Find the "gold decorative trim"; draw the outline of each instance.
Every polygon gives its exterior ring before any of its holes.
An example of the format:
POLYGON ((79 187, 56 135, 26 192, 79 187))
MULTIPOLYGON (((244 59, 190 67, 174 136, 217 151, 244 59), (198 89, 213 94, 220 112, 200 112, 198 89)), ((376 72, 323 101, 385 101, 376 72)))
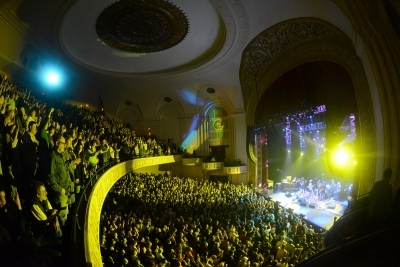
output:
POLYGON ((253 163, 257 162, 257 158, 255 154, 255 143, 254 138, 255 132, 253 127, 249 126, 247 128, 247 150, 248 156, 253 163))

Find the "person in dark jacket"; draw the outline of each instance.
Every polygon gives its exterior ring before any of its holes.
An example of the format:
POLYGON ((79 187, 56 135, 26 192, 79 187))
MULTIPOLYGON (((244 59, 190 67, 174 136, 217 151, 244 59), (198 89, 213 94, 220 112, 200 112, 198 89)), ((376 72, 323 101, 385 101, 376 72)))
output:
POLYGON ((73 198, 74 184, 71 180, 69 174, 70 164, 79 164, 81 158, 69 160, 67 161, 65 158, 64 153, 66 142, 65 138, 61 135, 57 135, 55 139, 55 144, 54 149, 51 155, 50 171, 47 181, 50 187, 50 193, 59 211, 59 218, 62 225, 65 225, 69 211, 68 206, 71 202, 73 198))

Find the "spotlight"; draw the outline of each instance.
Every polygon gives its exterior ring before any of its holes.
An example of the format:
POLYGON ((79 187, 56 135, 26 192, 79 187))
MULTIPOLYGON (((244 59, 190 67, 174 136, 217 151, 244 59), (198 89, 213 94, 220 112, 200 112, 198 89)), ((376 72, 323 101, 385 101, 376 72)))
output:
POLYGON ((50 84, 54 85, 58 84, 58 83, 60 79, 59 75, 57 73, 53 72, 49 72, 46 77, 47 82, 50 84))
POLYGON ((350 154, 349 151, 343 148, 339 148, 339 149, 335 151, 334 156, 335 162, 340 165, 345 165, 343 164, 347 163, 350 158, 350 154))
POLYGON ((303 155, 303 152, 301 152, 301 155, 303 155))

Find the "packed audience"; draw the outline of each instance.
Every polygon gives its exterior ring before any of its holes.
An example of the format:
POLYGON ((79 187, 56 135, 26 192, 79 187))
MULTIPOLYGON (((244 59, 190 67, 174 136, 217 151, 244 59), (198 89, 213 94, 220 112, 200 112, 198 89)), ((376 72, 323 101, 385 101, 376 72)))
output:
POLYGON ((101 217, 100 236, 101 250, 104 266, 208 266, 294 266, 322 249, 323 230, 314 228, 288 210, 254 192, 252 188, 242 185, 238 185, 218 183, 158 175, 132 173, 120 179, 110 191, 104 204, 101 217))
POLYGON ((90 172, 96 171, 99 166, 106 166, 119 161, 133 158, 163 155, 177 152, 174 144, 155 140, 155 136, 140 136, 123 125, 121 121, 109 118, 102 112, 92 110, 84 106, 74 106, 28 90, 9 81, 6 76, 0 76, 0 140, 2 145, 1 158, 0 191, 0 262, 6 266, 29 266, 37 262, 51 265, 51 258, 61 255, 57 248, 63 235, 63 228, 67 225, 69 211, 74 204, 76 191, 85 185, 90 172), (29 265, 25 264, 29 260, 29 265))

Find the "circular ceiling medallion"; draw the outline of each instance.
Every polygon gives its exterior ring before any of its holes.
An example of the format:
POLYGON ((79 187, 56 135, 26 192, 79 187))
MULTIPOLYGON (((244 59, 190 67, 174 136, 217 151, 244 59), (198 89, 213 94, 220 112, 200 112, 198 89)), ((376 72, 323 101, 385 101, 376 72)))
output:
POLYGON ((171 3, 161 0, 122 0, 109 6, 101 13, 96 22, 96 32, 100 39, 107 45, 115 49, 126 52, 137 53, 151 53, 165 50, 174 46, 181 42, 188 33, 189 25, 188 21, 184 13, 177 7, 171 3))
POLYGON ((169 97, 165 97, 164 100, 166 102, 172 102, 172 99, 169 97))
POLYGON ((207 92, 211 94, 215 93, 215 89, 210 87, 211 88, 207 88, 207 92))

